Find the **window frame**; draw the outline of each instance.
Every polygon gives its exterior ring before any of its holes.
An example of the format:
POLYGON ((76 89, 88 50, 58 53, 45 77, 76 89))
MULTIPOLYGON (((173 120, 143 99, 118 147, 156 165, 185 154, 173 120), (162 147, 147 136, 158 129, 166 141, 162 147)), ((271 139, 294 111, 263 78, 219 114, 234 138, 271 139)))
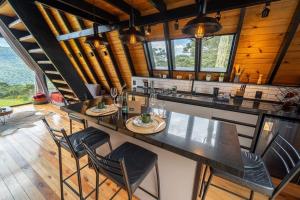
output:
POLYGON ((202 42, 203 42, 201 38, 200 43, 198 49, 199 47, 199 53, 200 55, 198 63, 199 67, 199 71, 197 72, 208 73, 223 73, 228 74, 230 69, 230 65, 232 61, 233 55, 234 46, 235 46, 236 33, 225 33, 227 34, 214 35, 217 36, 223 36, 232 35, 233 37, 231 46, 230 51, 228 62, 226 66, 226 70, 225 72, 217 71, 211 71, 201 70, 202 66, 201 67, 202 51, 202 42))
POLYGON ((168 68, 168 62, 167 51, 167 47, 165 41, 167 40, 153 40, 145 42, 147 43, 147 46, 149 54, 149 58, 152 71, 166 71, 170 70, 168 68), (165 69, 158 69, 154 67, 156 66, 153 54, 153 48, 151 44, 153 42, 160 42, 164 43, 166 52, 166 59, 167 65, 165 69))

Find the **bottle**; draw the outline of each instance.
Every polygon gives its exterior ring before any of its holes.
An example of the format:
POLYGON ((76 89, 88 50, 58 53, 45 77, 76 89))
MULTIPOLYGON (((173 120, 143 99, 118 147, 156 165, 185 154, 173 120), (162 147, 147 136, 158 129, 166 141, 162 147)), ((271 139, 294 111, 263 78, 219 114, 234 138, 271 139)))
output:
POLYGON ((127 114, 128 112, 128 96, 127 92, 123 92, 123 99, 122 108, 122 112, 123 114, 127 114))

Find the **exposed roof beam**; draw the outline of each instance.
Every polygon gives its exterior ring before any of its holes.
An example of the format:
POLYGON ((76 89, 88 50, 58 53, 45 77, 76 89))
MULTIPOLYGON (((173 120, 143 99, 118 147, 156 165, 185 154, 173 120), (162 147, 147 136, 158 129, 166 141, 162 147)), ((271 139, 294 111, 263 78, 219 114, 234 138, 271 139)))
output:
POLYGON ((149 4, 150 3, 158 10, 162 13, 164 13, 167 9, 167 7, 163 0, 148 0, 149 4))
POLYGON ((79 17, 85 19, 96 22, 100 24, 109 24, 109 22, 118 22, 118 18, 115 16, 110 14, 103 10, 84 1, 76 0, 55 0, 57 1, 51 0, 35 0, 38 2, 44 5, 52 7, 61 11, 66 12, 79 17))
POLYGON ((166 53, 168 64, 168 70, 169 78, 173 78, 173 72, 172 74, 173 70, 174 62, 172 52, 171 41, 169 35, 170 35, 169 32, 169 28, 168 23, 165 22, 163 25, 164 33, 165 42, 166 46, 166 53))
POLYGON ((137 17, 141 15, 140 11, 132 7, 132 6, 121 0, 105 0, 106 2, 122 11, 127 14, 130 15, 133 10, 135 16, 137 16, 137 17))
POLYGON ((299 1, 287 31, 283 40, 280 47, 279 52, 276 57, 273 64, 272 68, 269 74, 268 81, 269 84, 272 84, 273 80, 274 80, 277 73, 283 60, 292 41, 299 25, 300 21, 300 1, 299 1))
MULTIPOLYGON (((86 29, 78 31, 65 34, 64 34, 57 36, 57 40, 59 41, 63 41, 67 40, 74 39, 81 37, 89 36, 94 34, 94 30, 93 28, 90 28, 86 29)), ((111 31, 113 29, 109 26, 103 25, 99 25, 101 26, 98 26, 98 33, 103 33, 111 31)))

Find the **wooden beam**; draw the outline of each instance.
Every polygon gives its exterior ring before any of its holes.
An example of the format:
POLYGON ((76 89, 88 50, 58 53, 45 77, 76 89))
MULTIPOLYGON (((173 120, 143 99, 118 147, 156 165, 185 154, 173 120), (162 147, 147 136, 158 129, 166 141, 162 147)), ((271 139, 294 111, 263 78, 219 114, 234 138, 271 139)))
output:
POLYGON ((153 61, 152 63, 149 49, 148 42, 144 42, 143 45, 144 53, 146 60, 148 72, 150 77, 153 77, 153 61))
MULTIPOLYGON (((87 65, 93 77, 99 85, 101 82, 101 81, 98 76, 95 72, 93 66, 88 57, 80 42, 78 40, 74 40, 75 44, 76 45, 78 49, 80 54, 87 65)), ((58 13, 59 17, 60 16, 68 31, 69 32, 75 31, 74 30, 71 25, 66 16, 65 13, 59 12, 58 13)))
POLYGON ((162 13, 164 13, 167 9, 167 7, 163 0, 148 0, 149 4, 150 3, 158 10, 162 13))
MULTIPOLYGON (((108 51, 108 53, 110 56, 113 66, 118 78, 119 82, 122 85, 120 86, 124 86, 125 82, 121 74, 119 67, 120 67, 117 62, 115 56, 113 52, 110 44, 106 46, 106 47, 108 51)), ((106 34, 102 34, 102 36, 105 40, 109 42, 109 40, 107 38, 106 34)))
POLYGON ((240 10, 240 14, 238 24, 236 33, 234 37, 233 45, 232 46, 230 56, 231 54, 229 61, 227 71, 227 76, 225 77, 225 81, 229 81, 230 79, 232 70, 234 66, 235 59, 238 46, 239 40, 240 40, 240 36, 242 29, 243 24, 246 12, 246 8, 241 8, 240 10))
POLYGON ((81 1, 83 5, 82 4, 82 8, 79 8, 75 6, 71 6, 71 5, 65 2, 55 0, 35 0, 38 2, 46 6, 49 6, 53 8, 57 9, 61 11, 66 12, 84 19, 97 22, 97 23, 105 25, 108 24, 110 20, 115 21, 117 20, 112 20, 111 18, 102 12, 95 14, 94 13, 96 12, 92 12, 90 11, 92 7, 86 6, 87 3, 83 1, 81 1))
POLYGON ((134 66, 130 53, 129 49, 127 45, 123 45, 124 52, 130 68, 131 74, 132 76, 136 76, 136 72, 134 66))
MULTIPOLYGON (((96 59, 98 62, 102 72, 103 72, 103 74, 109 86, 109 89, 113 87, 112 81, 109 76, 107 71, 104 66, 104 64, 98 53, 95 49, 91 48, 90 48, 93 54, 95 55, 96 59)), ((78 21, 80 28, 81 29, 85 29, 86 27, 83 21, 83 20, 76 18, 78 21)))
POLYGON ((169 35, 169 27, 167 22, 166 21, 163 25, 164 33, 165 42, 166 46, 166 52, 167 56, 168 68, 169 78, 172 78, 173 77, 173 73, 174 61, 172 53, 172 46, 171 41, 169 35))
MULTIPOLYGON (((68 51, 70 52, 71 56, 74 60, 74 61, 79 68, 84 77, 88 83, 92 83, 92 82, 88 75, 84 69, 78 58, 76 54, 72 48, 69 41, 64 43, 68 51)), ((55 18, 48 7, 43 7, 52 24, 56 30, 59 34, 62 34, 62 31, 59 26, 55 18)))
POLYGON ((130 12, 134 12, 134 15, 137 17, 141 16, 141 15, 140 11, 134 8, 130 5, 124 1, 120 0, 105 0, 105 2, 106 2, 120 10, 125 13, 129 15, 132 13, 130 12))
POLYGON ((299 25, 300 21, 300 1, 298 1, 298 4, 296 8, 293 16, 290 23, 287 31, 281 44, 280 48, 276 57, 274 61, 273 65, 269 74, 268 80, 268 84, 272 84, 279 69, 282 62, 284 58, 293 39, 299 25))
POLYGON ((33 0, 21 0, 23 1, 15 0, 8 0, 8 1, 18 16, 23 22, 26 26, 28 30, 34 37, 39 45, 44 51, 49 59, 53 64, 56 69, 63 77, 70 87, 81 100, 85 99, 87 98, 91 100, 92 96, 87 88, 84 83, 73 68, 72 64, 68 58, 53 34, 49 27, 43 19, 43 17, 36 6, 33 6, 33 0))
MULTIPOLYGON (((58 41, 64 41, 72 39, 74 39, 82 37, 90 36, 94 34, 94 29, 92 28, 85 29, 87 28, 84 29, 79 31, 78 31, 65 34, 60 34, 57 38, 58 41)), ((104 25, 100 25, 99 27, 98 25, 98 33, 103 33, 107 32, 112 31, 112 28, 109 26, 104 25)))

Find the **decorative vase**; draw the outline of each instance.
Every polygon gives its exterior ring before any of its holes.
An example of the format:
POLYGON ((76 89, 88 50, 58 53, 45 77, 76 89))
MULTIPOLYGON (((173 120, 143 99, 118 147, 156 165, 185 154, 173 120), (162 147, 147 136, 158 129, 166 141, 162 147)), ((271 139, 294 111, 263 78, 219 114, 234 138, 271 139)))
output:
POLYGON ((262 80, 263 74, 259 74, 259 77, 257 81, 257 84, 260 85, 262 84, 262 80))
POLYGON ((240 75, 235 75, 234 79, 234 83, 239 83, 240 81, 240 75))
POLYGON ((221 77, 219 77, 219 82, 223 82, 224 81, 224 77, 219 76, 221 77))
POLYGON ((206 81, 210 81, 211 79, 211 75, 210 74, 206 74, 206 81))

